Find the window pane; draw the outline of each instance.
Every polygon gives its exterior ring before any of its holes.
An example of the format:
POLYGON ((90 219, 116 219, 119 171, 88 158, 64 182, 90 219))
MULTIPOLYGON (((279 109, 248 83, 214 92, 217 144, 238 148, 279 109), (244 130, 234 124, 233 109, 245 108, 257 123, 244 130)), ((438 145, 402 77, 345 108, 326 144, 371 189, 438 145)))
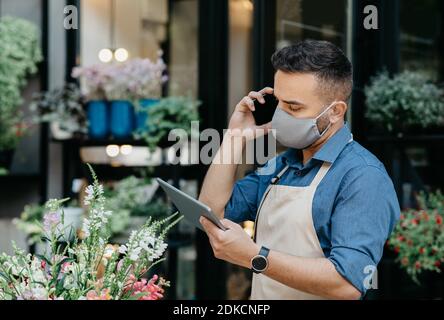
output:
POLYGON ((444 4, 439 0, 402 0, 400 3, 400 27, 401 31, 400 40, 400 65, 402 70, 419 70, 424 72, 436 80, 441 80, 443 77, 443 64, 440 58, 443 54, 442 37, 442 21, 444 4))
POLYGON ((328 1, 322 0, 277 0, 277 24, 276 29, 277 48, 282 48, 290 43, 306 39, 327 40, 345 49, 346 39, 346 31, 347 21, 346 16, 347 0, 332 0, 328 1))

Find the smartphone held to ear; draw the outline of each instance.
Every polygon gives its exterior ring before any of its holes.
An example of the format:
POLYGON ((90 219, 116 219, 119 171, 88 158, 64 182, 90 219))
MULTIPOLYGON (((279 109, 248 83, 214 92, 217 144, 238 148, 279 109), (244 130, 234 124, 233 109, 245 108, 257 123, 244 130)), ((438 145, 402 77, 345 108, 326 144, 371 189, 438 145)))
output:
POLYGON ((260 125, 265 124, 271 121, 275 111, 278 104, 278 101, 273 94, 265 94, 263 97, 265 101, 264 105, 257 100, 254 101, 255 109, 255 111, 253 111, 253 115, 255 119, 257 125, 260 125))

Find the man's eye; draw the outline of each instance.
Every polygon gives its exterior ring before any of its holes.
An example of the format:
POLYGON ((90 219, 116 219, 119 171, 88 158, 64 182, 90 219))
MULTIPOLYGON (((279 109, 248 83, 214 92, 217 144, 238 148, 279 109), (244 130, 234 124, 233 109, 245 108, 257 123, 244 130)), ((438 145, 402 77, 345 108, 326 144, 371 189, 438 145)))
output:
POLYGON ((294 112, 299 110, 301 108, 296 106, 291 105, 289 106, 290 110, 294 112))

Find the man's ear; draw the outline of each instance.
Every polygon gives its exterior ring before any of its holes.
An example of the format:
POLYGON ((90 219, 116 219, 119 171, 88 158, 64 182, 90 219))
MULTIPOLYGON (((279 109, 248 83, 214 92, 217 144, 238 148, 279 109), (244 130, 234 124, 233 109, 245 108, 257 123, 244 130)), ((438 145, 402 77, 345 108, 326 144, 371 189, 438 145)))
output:
POLYGON ((347 103, 343 101, 339 101, 335 103, 335 104, 332 108, 332 110, 330 114, 330 120, 333 124, 338 122, 339 121, 344 120, 346 111, 347 111, 348 107, 347 103))

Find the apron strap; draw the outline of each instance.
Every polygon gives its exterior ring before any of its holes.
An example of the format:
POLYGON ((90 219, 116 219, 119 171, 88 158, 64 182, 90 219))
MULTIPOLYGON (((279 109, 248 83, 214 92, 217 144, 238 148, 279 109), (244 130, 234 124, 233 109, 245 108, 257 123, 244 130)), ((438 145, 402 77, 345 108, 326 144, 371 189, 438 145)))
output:
POLYGON ((280 179, 285 173, 289 168, 289 165, 286 165, 276 176, 271 179, 271 182, 267 187, 262 198, 258 208, 257 211, 255 222, 254 233, 253 238, 254 242, 256 238, 256 229, 257 231, 256 225, 258 218, 259 214, 260 214, 263 203, 271 189, 273 185, 276 185, 279 181, 280 179))
POLYGON ((310 186, 318 186, 329 170, 331 166, 331 164, 327 162, 324 162, 314 178, 311 183, 310 186))
POLYGON ((276 176, 271 179, 271 184, 276 184, 287 170, 288 170, 289 166, 290 165, 286 165, 276 176))
MULTIPOLYGON (((331 163, 325 162, 324 162, 313 180, 310 185, 313 186, 318 186, 327 173, 331 166, 331 163)), ((350 140, 349 140, 347 144, 348 144, 354 141, 353 139, 353 135, 351 134, 350 140)))

